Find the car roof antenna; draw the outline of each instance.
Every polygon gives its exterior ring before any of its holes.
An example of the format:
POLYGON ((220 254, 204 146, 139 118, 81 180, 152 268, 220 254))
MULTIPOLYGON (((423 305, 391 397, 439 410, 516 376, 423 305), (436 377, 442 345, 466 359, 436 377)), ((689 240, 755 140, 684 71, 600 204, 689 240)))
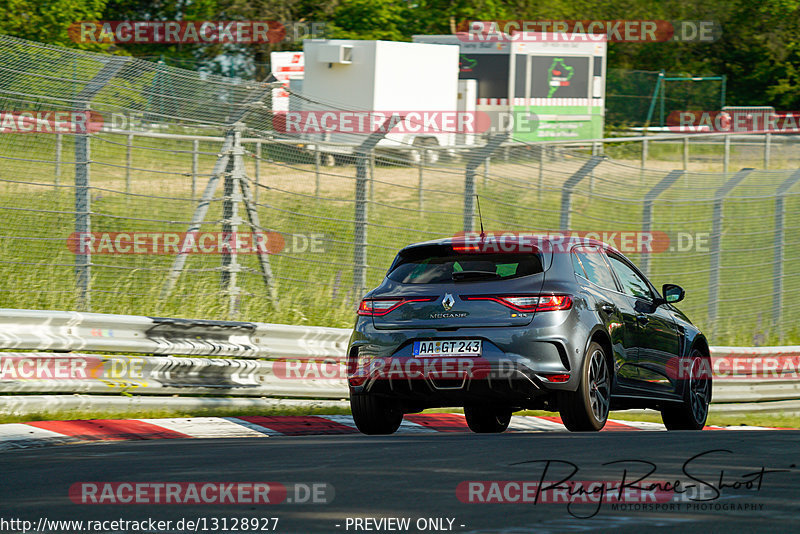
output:
POLYGON ((481 211, 480 206, 479 195, 475 194, 476 199, 480 224, 481 231, 480 238, 483 239, 485 238, 485 233, 483 225, 481 211))

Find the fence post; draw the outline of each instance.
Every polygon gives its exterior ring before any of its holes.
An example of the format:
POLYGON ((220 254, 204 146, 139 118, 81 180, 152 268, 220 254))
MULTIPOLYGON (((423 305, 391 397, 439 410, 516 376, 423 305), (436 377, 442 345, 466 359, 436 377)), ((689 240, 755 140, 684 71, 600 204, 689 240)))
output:
POLYGON ((129 133, 126 137, 126 172, 125 176, 126 182, 125 190, 126 194, 130 194, 131 177, 132 157, 133 134, 129 133))
POLYGON ((62 160, 63 140, 63 134, 57 132, 56 136, 55 157, 55 173, 54 182, 57 187, 60 183, 61 171, 62 160))
POLYGON ((648 157, 648 141, 649 140, 645 139, 642 142, 641 163, 641 167, 643 170, 646 166, 647 161, 648 157))
POLYGON ((723 167, 723 173, 727 174, 729 170, 730 156, 730 135, 726 134, 724 137, 724 144, 723 167))
MULTIPOLYGON (((80 311, 87 311, 91 309, 90 294, 91 270, 91 251, 81 246, 83 236, 88 236, 91 230, 90 164, 90 137, 88 133, 82 133, 74 136, 75 148, 75 230, 79 240, 78 252, 76 256, 75 265, 76 285, 78 290, 78 299, 77 306, 80 311)), ((89 109, 87 104, 85 110, 89 109)))
POLYGON ((773 276, 773 314, 772 321, 779 334, 780 342, 783 343, 782 306, 783 281, 784 249, 785 221, 785 195, 800 179, 800 170, 796 170, 792 175, 783 182, 776 191, 774 225, 775 226, 773 276))
POLYGON ((714 329, 716 321, 718 308, 718 297, 720 281, 721 253, 721 244, 723 220, 723 208, 724 198, 743 180, 755 169, 749 168, 744 168, 739 171, 715 192, 712 220, 712 230, 710 238, 710 245, 711 259, 709 285, 709 296, 708 307, 709 323, 714 329))
POLYGON ((256 141, 256 155, 254 169, 254 184, 253 199, 255 203, 258 203, 259 190, 260 176, 260 166, 262 155, 262 145, 261 141, 256 141))
MULTIPOLYGON (((648 235, 652 229, 652 220, 653 202, 659 195, 674 184, 685 172, 681 170, 673 170, 668 173, 659 183, 646 193, 644 200, 642 218, 642 227, 643 235, 648 235)), ((652 250, 642 253, 640 261, 640 265, 643 273, 648 277, 650 273, 650 254, 652 250)))
MULTIPOLYGON (((78 133, 75 137, 75 230, 78 236, 85 235, 91 231, 90 178, 90 134, 88 130, 78 133)), ((92 99, 131 58, 114 56, 107 61, 103 67, 83 88, 75 97, 76 107, 82 111, 88 113, 90 109, 90 103, 92 99)), ((91 309, 90 293, 91 273, 91 256, 89 251, 83 251, 79 241, 78 252, 75 256, 75 273, 77 296, 77 306, 80 311, 87 311, 91 309)))
POLYGON ((422 159, 418 164, 418 172, 419 176, 418 189, 418 209, 421 215, 424 208, 424 165, 422 159))
POLYGON ((196 197, 196 184, 198 172, 199 164, 198 158, 199 156, 199 140, 195 139, 192 142, 192 158, 191 181, 191 197, 193 201, 196 197))
POLYGON ((592 156, 583 166, 565 181, 562 190, 562 196, 560 220, 560 231, 565 231, 570 229, 571 221, 570 213, 571 209, 571 197, 575 187, 588 175, 592 172, 597 165, 605 158, 601 156, 592 156))
POLYGON ((537 145, 539 159, 538 178, 538 199, 540 202, 542 198, 543 180, 543 171, 544 163, 545 145, 537 145))
POLYGON ((319 198, 320 186, 320 157, 319 144, 315 144, 314 154, 315 174, 315 198, 319 198))
POLYGON ((770 162, 771 156, 771 133, 765 133, 764 156, 764 170, 769 169, 770 162))
POLYGON ((465 170, 464 206, 463 225, 464 232, 471 232, 473 228, 476 190, 475 185, 475 177, 477 168, 496 151, 503 142, 509 138, 509 132, 502 133, 490 136, 486 144, 483 146, 472 149, 467 156, 467 162, 465 170))
MULTIPOLYGON (((375 160, 374 151, 371 151, 369 158, 369 197, 370 201, 374 201, 374 168, 375 160)), ((423 156, 420 161, 424 161, 424 151, 423 156)))
MULTIPOLYGON (((591 195, 593 192, 595 184, 595 175, 593 169, 590 173, 589 191, 591 195)), ((591 156, 595 156, 599 155, 597 148, 597 143, 593 141, 591 149, 591 156)))
POLYGON ((355 299, 359 300, 366 290, 367 248, 367 188, 369 159, 375 146, 391 129, 398 121, 397 116, 386 118, 386 121, 368 136, 354 151, 356 162, 354 237, 353 278, 353 294, 355 299))
POLYGON ((241 185, 244 178, 243 159, 243 151, 241 145, 241 125, 234 127, 233 144, 228 166, 230 172, 225 173, 222 213, 222 253, 221 286, 229 298, 228 315, 230 319, 234 318, 239 307, 240 289, 237 285, 237 279, 240 268, 238 261, 237 233, 239 225, 242 221, 238 213, 238 207, 242 200, 241 185))
POLYGON ((689 162, 689 138, 684 136, 683 141, 683 169, 688 172, 689 162))

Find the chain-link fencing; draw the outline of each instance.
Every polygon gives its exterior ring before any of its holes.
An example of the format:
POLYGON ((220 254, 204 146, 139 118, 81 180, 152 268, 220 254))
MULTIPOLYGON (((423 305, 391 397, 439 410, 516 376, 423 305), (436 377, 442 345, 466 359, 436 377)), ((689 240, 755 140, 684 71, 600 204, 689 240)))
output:
MULTIPOLYGON (((488 232, 578 232, 606 240, 630 256, 657 283, 678 283, 688 291, 681 308, 707 331, 714 344, 754 344, 797 340, 800 242, 795 238, 800 204, 795 140, 789 136, 698 135, 597 141, 593 143, 526 144, 498 135, 475 135, 451 145, 417 144, 377 134, 342 134, 337 137, 280 134, 271 105, 272 85, 211 76, 128 58, 100 55, 0 37, 0 109, 5 114, 0 137, 0 210, 5 216, 0 238, 3 307, 88 310, 99 312, 348 326, 363 291, 378 284, 398 249, 407 244, 478 229, 477 194, 483 223, 488 232), (57 111, 87 117, 85 128, 55 128, 57 111), (758 146, 747 158, 739 148, 758 146), (764 167, 765 143, 772 158, 764 167)), ((294 94, 308 108, 344 111, 336 102, 313 102, 294 94)))

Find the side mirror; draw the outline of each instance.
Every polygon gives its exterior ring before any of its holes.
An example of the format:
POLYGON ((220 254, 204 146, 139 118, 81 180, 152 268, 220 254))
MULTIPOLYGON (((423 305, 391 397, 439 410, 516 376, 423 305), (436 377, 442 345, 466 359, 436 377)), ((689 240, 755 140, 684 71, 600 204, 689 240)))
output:
POLYGON ((684 289, 677 285, 673 284, 664 284, 662 287, 662 292, 666 303, 675 303, 679 302, 684 299, 685 295, 684 289))

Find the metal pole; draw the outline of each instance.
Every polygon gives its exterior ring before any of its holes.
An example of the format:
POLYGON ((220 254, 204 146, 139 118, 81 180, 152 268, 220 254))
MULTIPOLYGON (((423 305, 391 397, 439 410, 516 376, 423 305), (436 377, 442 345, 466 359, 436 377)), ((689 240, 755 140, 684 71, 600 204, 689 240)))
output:
POLYGON ((659 92, 661 85, 664 83, 663 80, 665 73, 663 69, 658 75, 658 76, 649 107, 648 112, 645 123, 645 128, 642 135, 647 135, 650 124, 655 107, 655 105, 659 92))
POLYGON ((785 219, 786 215, 785 204, 785 195, 800 179, 800 170, 797 170, 781 184, 776 192, 774 223, 775 230, 774 247, 773 280, 773 291, 772 322, 779 334, 779 341, 783 343, 784 334, 782 320, 782 315, 784 264, 785 260, 784 251, 785 219))
POLYGON ((131 178, 132 156, 133 134, 129 133, 126 140, 126 184, 125 188, 126 194, 130 194, 131 178))
POLYGON ((91 250, 83 247, 84 239, 89 237, 91 229, 90 162, 90 137, 88 133, 83 133, 75 136, 75 230, 79 240, 78 252, 75 261, 75 267, 76 285, 78 293, 77 298, 77 308, 82 311, 89 311, 91 307, 90 293, 91 271, 91 250))
MULTIPOLYGON (((652 229, 652 221, 653 203, 657 197, 676 182, 685 171, 673 170, 668 173, 663 179, 646 194, 644 201, 642 217, 642 231, 644 236, 649 236, 652 229)), ((640 266, 644 275, 649 275, 650 267, 650 254, 652 251, 652 242, 651 245, 651 250, 643 251, 640 261, 640 266)))
POLYGON ((467 156, 467 161, 465 172, 464 204, 463 225, 464 232, 470 232, 473 230, 475 206, 475 197, 476 189, 475 178, 477 168, 491 156, 509 136, 509 132, 505 132, 500 134, 490 136, 486 144, 480 147, 472 149, 467 156))
POLYGON ((257 203, 259 194, 260 172, 260 166, 262 155, 262 145, 261 141, 256 141, 256 152, 254 176, 254 190, 253 194, 254 198, 254 202, 257 203))
POLYGON ((540 202, 542 198, 543 180, 544 154, 545 149, 544 145, 540 145, 536 148, 538 148, 539 155, 538 184, 538 199, 540 202))
POLYGON ((592 156, 583 166, 565 181, 562 191, 562 198, 560 220, 560 231, 566 231, 570 229, 571 221, 571 197, 575 187, 588 175, 593 171, 593 169, 605 158, 598 156, 592 156))
POLYGON ((353 283, 353 294, 356 299, 360 299, 366 290, 367 250, 367 187, 369 158, 375 146, 397 123, 396 119, 390 117, 358 146, 354 150, 356 161, 355 203, 354 224, 353 283))
POLYGON ((418 209, 421 215, 424 208, 424 166, 422 160, 418 164, 418 172, 419 176, 418 191, 418 209))
MULTIPOLYGON (((369 158, 369 197, 370 201, 374 201, 374 176, 375 160, 374 151, 371 151, 369 158)), ((424 162, 424 157, 420 160, 424 162)))
MULTIPOLYGON (((75 229, 79 239, 83 236, 87 236, 91 229, 90 180, 90 134, 86 131, 75 135, 75 229)), ((103 67, 83 88, 75 97, 75 101, 80 103, 80 107, 88 114, 91 100, 122 68, 129 59, 117 56, 108 59, 103 67)), ((79 244, 75 262, 75 267, 77 298, 77 307, 81 310, 90 310, 91 254, 79 244)))
POLYGON ((199 166, 199 140, 196 139, 192 141, 192 160, 191 183, 191 198, 194 200, 196 197, 196 184, 199 166))
POLYGON ((472 232, 474 225, 475 201, 475 169, 468 165, 465 171, 464 204, 463 227, 463 232, 472 232))
POLYGON ((232 152, 228 167, 231 172, 225 173, 222 215, 222 253, 221 286, 228 296, 229 301, 228 312, 229 318, 234 318, 239 307, 240 289, 237 285, 237 278, 240 267, 238 263, 238 228, 241 220, 238 214, 239 203, 242 201, 241 186, 244 177, 243 166, 243 152, 240 142, 241 131, 237 127, 234 131, 234 138, 232 152))
POLYGON ((753 168, 743 168, 738 172, 716 191, 712 219, 712 231, 710 237, 710 254, 711 252, 708 307, 709 323, 713 329, 716 321, 718 306, 718 298, 720 282, 721 254, 721 245, 723 221, 723 214, 724 198, 743 180, 752 172, 753 168))
POLYGON ((485 188, 487 187, 489 172, 490 174, 490 162, 491 158, 488 156, 485 160, 484 164, 483 183, 483 187, 485 188))
POLYGON ((314 153, 315 173, 315 198, 319 198, 320 186, 320 157, 319 146, 320 145, 316 144, 314 153))
POLYGON ((764 170, 769 169, 770 162, 771 156, 771 133, 765 133, 764 154, 764 170))
POLYGON ((723 169, 723 173, 728 173, 729 169, 730 155, 730 147, 731 149, 730 140, 730 135, 725 134, 724 139, 724 148, 723 169))
POLYGON ((353 281, 354 297, 359 300, 366 289, 367 245, 367 171, 366 156, 362 154, 357 154, 355 194, 354 241, 354 277, 353 281))
POLYGON ((643 170, 646 166, 646 164, 648 157, 648 141, 649 140, 645 139, 642 141, 641 162, 641 167, 643 170))
POLYGON ((57 132, 56 136, 55 157, 55 175, 54 182, 57 187, 60 183, 61 171, 62 160, 63 140, 63 134, 57 132))
POLYGON ((688 172, 689 160, 689 138, 684 136, 683 141, 683 169, 688 172))
POLYGON ((648 140, 644 139, 642 142, 641 165, 640 176, 639 174, 640 182, 644 182, 645 169, 648 156, 648 140))

